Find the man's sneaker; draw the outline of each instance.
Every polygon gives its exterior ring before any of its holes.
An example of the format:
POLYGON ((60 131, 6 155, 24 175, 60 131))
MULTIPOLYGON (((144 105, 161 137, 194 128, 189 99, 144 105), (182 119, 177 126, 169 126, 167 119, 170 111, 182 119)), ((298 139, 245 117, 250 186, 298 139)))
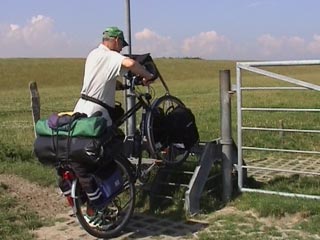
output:
POLYGON ((100 228, 105 230, 109 228, 112 224, 104 217, 105 213, 103 210, 97 211, 91 209, 88 211, 87 209, 87 213, 84 217, 84 218, 89 225, 94 228, 100 228))
POLYGON ((88 224, 92 227, 100 227, 101 223, 102 225, 102 220, 101 218, 102 214, 98 212, 95 212, 97 213, 92 216, 88 215, 85 215, 84 217, 88 224))

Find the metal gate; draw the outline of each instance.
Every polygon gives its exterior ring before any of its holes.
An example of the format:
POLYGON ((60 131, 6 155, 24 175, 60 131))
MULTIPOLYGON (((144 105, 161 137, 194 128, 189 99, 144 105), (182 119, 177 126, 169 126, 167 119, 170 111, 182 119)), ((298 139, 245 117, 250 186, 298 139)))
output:
MULTIPOLYGON (((256 106, 255 104, 260 105, 257 100, 260 92, 271 94, 276 93, 278 98, 279 94, 288 95, 298 92, 307 95, 305 92, 311 92, 313 99, 317 99, 320 103, 320 90, 319 81, 315 84, 303 81, 277 73, 276 70, 287 68, 305 67, 307 72, 311 68, 320 66, 320 60, 305 60, 301 61, 283 61, 261 62, 237 62, 236 69, 237 87, 237 126, 238 160, 237 169, 239 174, 238 181, 239 189, 243 192, 256 192, 295 197, 301 197, 315 199, 320 199, 320 194, 306 194, 257 189, 246 187, 243 183, 244 170, 250 176, 250 171, 255 172, 270 173, 272 177, 277 174, 320 175, 320 147, 315 147, 312 149, 294 149, 286 147, 282 147, 281 143, 274 147, 260 146, 256 146, 255 143, 261 143, 259 140, 259 134, 277 134, 277 138, 281 140, 282 135, 306 134, 315 136, 313 146, 320 146, 320 111, 319 104, 315 104, 316 108, 294 107, 286 106, 282 107, 282 102, 278 100, 278 103, 272 105, 272 97, 265 100, 266 106, 256 106), (311 129, 287 128, 280 118, 278 122, 278 126, 271 126, 270 122, 276 122, 273 117, 269 122, 267 117, 276 114, 283 114, 289 118, 284 121, 290 121, 291 113, 300 114, 304 114, 303 119, 307 120, 310 113, 315 120, 315 125, 311 129), (297 159, 288 164, 288 158, 283 159, 275 157, 269 165, 265 160, 264 154, 296 155, 297 159), (265 119, 269 126, 261 126, 253 122, 257 114, 262 114, 261 119, 265 119), (259 155, 258 159, 251 160, 246 158, 247 152, 253 152, 259 155), (244 84, 245 77, 252 79, 254 77, 258 77, 258 84, 252 84, 254 81, 244 84), (244 102, 244 98, 247 93, 252 94, 254 101, 250 102, 248 101, 244 102), (300 156, 311 156, 311 167, 300 156), (264 86, 263 82, 276 81, 277 83, 270 86, 264 86), (244 118, 246 113, 255 114, 253 118, 244 118), (244 134, 248 132, 254 137, 249 138, 244 138, 244 134), (250 143, 248 147, 245 141, 249 139, 250 143), (246 104, 249 103, 249 108, 246 104)), ((289 100, 294 105, 302 105, 301 101, 293 97, 289 100)), ((296 138, 292 138, 294 143, 296 138)), ((283 145, 291 145, 286 143, 283 145)))

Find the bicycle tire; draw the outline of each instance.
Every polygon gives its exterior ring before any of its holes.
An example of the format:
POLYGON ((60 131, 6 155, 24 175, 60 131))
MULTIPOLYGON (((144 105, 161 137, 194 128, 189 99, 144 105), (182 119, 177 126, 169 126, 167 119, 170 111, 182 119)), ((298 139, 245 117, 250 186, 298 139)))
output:
POLYGON ((171 143, 167 143, 166 140, 161 140, 157 139, 157 133, 164 131, 163 127, 157 128, 160 126, 156 126, 155 121, 157 113, 160 109, 165 114, 167 114, 169 110, 174 108, 177 106, 185 106, 181 100, 176 97, 169 95, 165 95, 155 100, 152 104, 150 111, 147 112, 146 119, 146 135, 149 151, 152 157, 162 160, 165 164, 170 165, 177 165, 185 161, 189 155, 190 151, 181 146, 181 144, 171 143))
POLYGON ((124 180, 124 185, 121 191, 107 204, 105 212, 102 216, 102 221, 107 222, 102 226, 93 226, 89 224, 85 218, 87 207, 87 201, 85 201, 79 196, 83 196, 83 192, 79 183, 79 181, 76 186, 74 202, 75 214, 80 224, 86 232, 95 237, 99 238, 106 239, 119 236, 129 221, 134 211, 135 201, 135 188, 134 179, 132 173, 132 167, 123 156, 115 158, 118 168, 121 172, 124 180))

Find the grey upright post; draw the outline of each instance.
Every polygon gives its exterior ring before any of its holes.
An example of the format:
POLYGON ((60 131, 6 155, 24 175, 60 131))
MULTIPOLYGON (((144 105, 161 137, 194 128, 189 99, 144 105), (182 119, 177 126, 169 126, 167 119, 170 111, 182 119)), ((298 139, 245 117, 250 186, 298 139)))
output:
MULTIPOLYGON (((126 14, 127 34, 127 38, 129 46, 128 47, 128 53, 130 57, 132 55, 131 46, 131 29, 130 4, 130 0, 125 0, 126 8, 126 14)), ((134 113, 128 120, 126 124, 126 135, 129 136, 134 136, 134 134, 136 130, 136 117, 134 113)), ((129 88, 125 93, 126 109, 127 111, 135 105, 135 97, 131 95, 133 94, 129 88)))
POLYGON ((222 199, 225 203, 230 201, 232 194, 232 188, 233 190, 232 181, 232 146, 233 140, 232 142, 231 125, 231 101, 230 92, 231 88, 230 87, 231 83, 230 76, 230 70, 222 70, 219 72, 220 86, 220 97, 221 131, 222 158, 222 189, 223 187, 222 195, 222 199))
POLYGON ((31 98, 31 102, 32 116, 33 120, 34 130, 35 137, 37 136, 35 126, 36 126, 36 122, 40 119, 40 98, 36 82, 30 82, 29 85, 30 92, 31 98))

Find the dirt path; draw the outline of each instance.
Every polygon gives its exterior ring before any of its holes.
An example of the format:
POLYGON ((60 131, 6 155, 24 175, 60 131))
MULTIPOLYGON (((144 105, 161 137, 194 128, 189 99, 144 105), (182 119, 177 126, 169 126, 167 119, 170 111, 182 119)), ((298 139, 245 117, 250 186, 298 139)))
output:
MULTIPOLYGON (((91 240, 96 239, 85 232, 79 225, 70 208, 67 204, 65 198, 61 196, 59 189, 51 187, 52 188, 45 188, 33 183, 31 183, 22 178, 12 175, 0 175, 0 184, 5 184, 8 188, 9 193, 20 202, 24 204, 30 209, 34 211, 40 216, 44 218, 49 216, 55 220, 55 225, 41 228, 32 232, 37 240, 50 240, 54 239, 61 240, 91 240)), ((135 214, 128 225, 128 226, 124 233, 119 239, 186 239, 186 235, 190 239, 194 238, 197 232, 205 227, 205 225, 201 223, 194 223, 173 222, 166 219, 161 219, 150 216, 135 214)))
MULTIPOLYGON (((198 239, 198 232, 206 233, 210 236, 219 236, 229 231, 231 239, 246 238, 251 235, 250 239, 291 239, 292 236, 295 239, 320 239, 320 235, 307 233, 299 230, 293 226, 306 220, 303 214, 288 215, 282 218, 262 218, 258 216, 253 212, 249 211, 242 212, 233 207, 228 206, 207 216, 205 222, 175 222, 168 220, 139 214, 135 214, 129 223, 124 233, 118 240, 123 239, 130 239, 157 240, 164 239, 168 240, 189 239, 198 239), (232 222, 232 226, 226 225, 225 220, 229 216, 244 220, 232 222), (268 238, 265 234, 269 233, 271 228, 274 234, 268 238), (275 232, 279 237, 274 238, 275 232), (206 221, 211 223, 207 225, 206 221)), ((41 217, 45 218, 49 217, 55 220, 54 226, 43 227, 32 232, 36 240, 95 240, 97 239, 87 234, 79 225, 71 210, 57 188, 45 188, 16 176, 0 174, 0 183, 8 186, 9 193, 19 201, 35 212, 41 217)))
POLYGON ((47 188, 42 187, 37 184, 31 183, 22 178, 12 175, 0 175, 0 183, 5 184, 8 188, 10 194, 20 202, 26 205, 30 209, 36 212, 40 216, 44 218, 48 216, 56 220, 56 224, 53 226, 40 228, 34 232, 35 238, 41 240, 57 239, 58 240, 90 240, 94 239, 85 233, 79 226, 76 221, 75 217, 71 216, 72 212, 69 206, 68 207, 65 199, 61 195, 58 189, 53 187, 47 188))

